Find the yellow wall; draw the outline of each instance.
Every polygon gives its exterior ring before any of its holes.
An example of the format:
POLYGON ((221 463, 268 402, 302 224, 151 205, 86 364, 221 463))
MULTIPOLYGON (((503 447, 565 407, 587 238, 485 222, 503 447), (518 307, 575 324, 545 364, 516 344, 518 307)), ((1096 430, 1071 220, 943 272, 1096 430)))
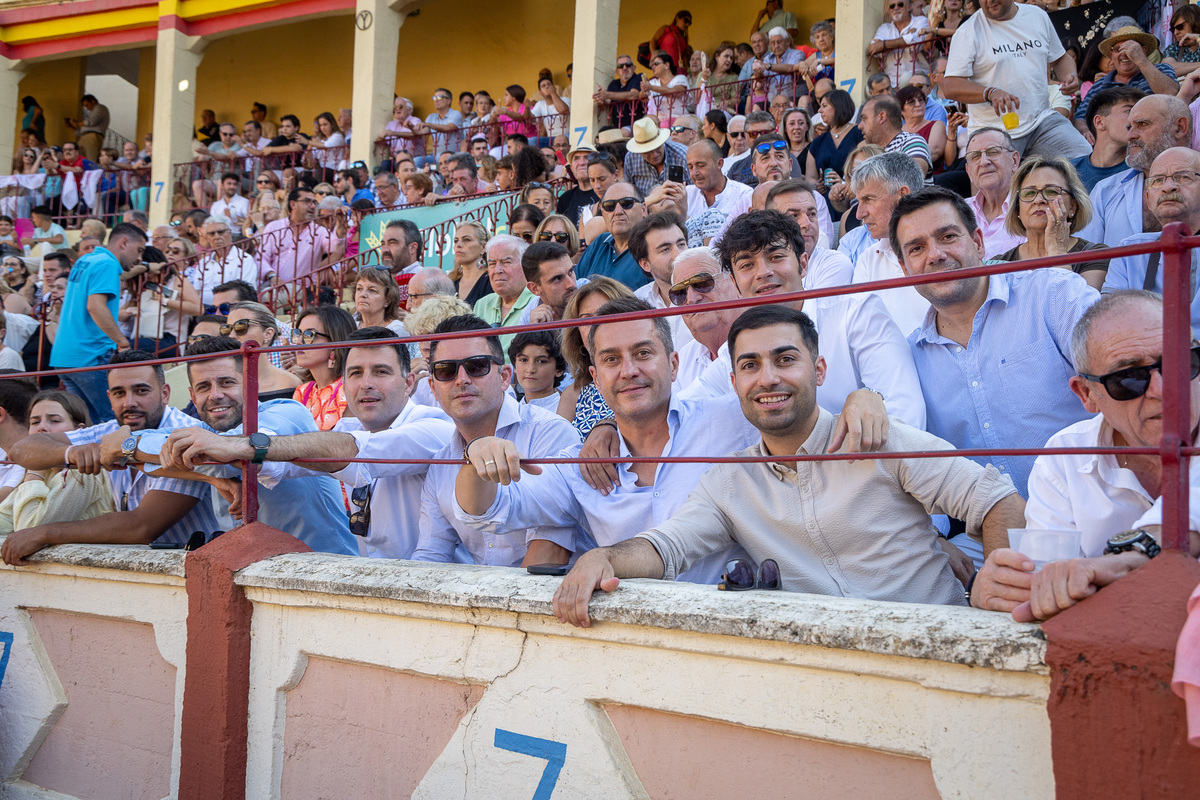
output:
POLYGON ((139 49, 139 90, 137 118, 137 143, 140 150, 142 146, 142 137, 153 129, 153 116, 156 66, 155 61, 156 49, 152 46, 139 49))
MULTIPOLYGON (((30 64, 19 85, 19 96, 32 95, 43 109, 46 120, 46 134, 48 143, 56 144, 75 139, 75 133, 64 124, 63 118, 70 116, 78 119, 84 111, 78 103, 84 91, 85 58, 71 57, 64 59, 30 64)), ((15 123, 18 127, 24 114, 19 104, 15 112, 15 123)))

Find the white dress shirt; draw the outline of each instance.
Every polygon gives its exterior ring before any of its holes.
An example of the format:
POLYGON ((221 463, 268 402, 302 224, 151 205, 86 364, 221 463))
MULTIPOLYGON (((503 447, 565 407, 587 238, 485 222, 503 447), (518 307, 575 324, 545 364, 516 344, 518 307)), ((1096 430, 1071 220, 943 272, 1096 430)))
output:
MULTIPOLYGON (((683 320, 683 315, 666 317, 671 330, 672 340, 675 351, 679 352, 685 346, 695 339, 683 320)), ((652 281, 636 289, 634 294, 653 308, 658 309, 670 307, 668 303, 664 302, 657 290, 657 284, 652 281)))
MULTIPOLYGON (((813 321, 819 333, 819 352, 825 358, 827 369, 825 381, 817 390, 817 402, 823 408, 841 411, 850 392, 868 387, 882 393, 888 414, 922 431, 926 423, 925 404, 911 349, 878 297, 868 294, 814 299, 806 302, 803 309, 813 321)), ((684 397, 716 396, 735 392, 730 381, 731 362, 727 344, 722 346, 718 357, 684 393, 684 397)))
POLYGON ((210 210, 212 216, 223 215, 229 218, 234 225, 241 226, 250 213, 250 207, 248 199, 240 195, 227 199, 223 196, 212 204, 210 210))
POLYGON ((854 264, 848 257, 841 253, 818 244, 814 247, 802 283, 803 288, 807 290, 847 285, 852 282, 854 264))
MULTIPOLYGON (((1102 555, 1109 537, 1126 530, 1162 524, 1162 498, 1151 498, 1132 470, 1120 467, 1115 454, 1046 455, 1037 456, 1029 477, 1028 485, 1029 497, 1025 512, 1027 528, 1067 530, 1079 530, 1082 534, 1082 554, 1088 558, 1102 555)), ((1045 446, 1049 448, 1113 447, 1112 427, 1099 414, 1068 427, 1051 437, 1045 446)), ((1200 464, 1193 456, 1189 473, 1189 529, 1200 531, 1200 464)))
MULTIPOLYGON (((880 297, 888 312, 905 336, 924 324, 930 305, 912 285, 870 293, 880 297)), ((854 267, 852 282, 856 284, 894 278, 905 277, 903 270, 890 244, 890 240, 884 239, 871 244, 861 251, 854 267)))
MULTIPOLYGON (((594 546, 612 546, 670 518, 683 504, 711 464, 659 464, 652 486, 637 486, 637 475, 625 464, 617 465, 620 485, 606 497, 585 483, 577 465, 553 465, 537 476, 523 475, 521 481, 497 487, 497 498, 484 515, 470 516, 455 502, 457 520, 493 535, 518 530, 534 525, 579 526, 587 538, 569 548, 576 553, 594 546)), ((667 417, 669 439, 661 455, 667 457, 726 455, 758 440, 759 435, 742 414, 736 397, 705 398, 688 401, 672 395, 667 417)), ((717 583, 727 560, 746 556, 741 547, 724 548, 690 567, 679 579, 700 583, 717 583)), ((577 443, 561 453, 560 457, 577 457, 583 445, 577 443)), ((631 455, 623 436, 620 445, 622 457, 631 455)))
POLYGON ((974 212, 977 224, 983 233, 985 248, 985 259, 993 259, 1026 241, 1026 237, 1010 233, 1005 225, 1010 202, 1008 198, 1004 200, 999 214, 989 222, 983 214, 981 196, 977 194, 966 201, 974 212))
POLYGON ((688 208, 688 220, 710 209, 715 209, 727 217, 735 217, 749 211, 753 189, 747 185, 727 178, 725 187, 714 199, 713 204, 709 204, 703 192, 697 187, 691 184, 685 186, 688 208))
POLYGON ((708 347, 693 339, 691 342, 676 351, 679 357, 679 363, 676 378, 673 384, 673 392, 682 392, 698 379, 715 359, 714 355, 709 351, 708 347))
MULTIPOLYGON (((577 533, 573 528, 520 526, 528 529, 520 533, 502 534, 482 531, 457 519, 458 504, 454 494, 459 465, 434 465, 429 467, 421 497, 420 534, 418 545, 412 556, 414 560, 467 563, 495 566, 519 566, 524 558, 528 541, 546 539, 571 550, 577 533)), ((554 457, 568 447, 579 444, 579 434, 567 420, 540 407, 518 403, 512 396, 506 396, 498 416, 495 436, 512 441, 523 456, 534 458, 554 457)), ((456 431, 448 444, 434 459, 460 459, 466 442, 456 431)))
POLYGON ((189 279, 201 294, 201 302, 206 305, 212 304, 214 287, 232 280, 243 280, 257 289, 259 282, 258 266, 252 256, 236 246, 230 246, 225 257, 218 257, 214 252, 209 252, 200 260, 195 273, 189 275, 189 279))

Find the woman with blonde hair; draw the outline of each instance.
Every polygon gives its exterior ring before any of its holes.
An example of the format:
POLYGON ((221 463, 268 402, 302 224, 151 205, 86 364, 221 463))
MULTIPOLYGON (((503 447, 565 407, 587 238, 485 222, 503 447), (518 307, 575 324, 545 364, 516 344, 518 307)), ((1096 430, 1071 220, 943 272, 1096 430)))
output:
MULTIPOLYGON (((219 331, 222 336, 231 336, 239 342, 253 341, 260 347, 275 347, 279 334, 280 323, 266 307, 260 303, 247 301, 231 304, 226 324, 221 326, 219 331)), ((263 357, 258 359, 258 398, 260 402, 275 399, 291 399, 297 386, 301 383, 301 379, 294 374, 272 364, 269 358, 263 357)))
POLYGON ((533 235, 534 242, 554 241, 566 247, 573 261, 577 262, 581 252, 579 234, 574 224, 565 215, 557 214, 550 214, 537 227, 533 235))
POLYGON ((486 267, 485 248, 490 236, 484 225, 476 221, 467 221, 458 224, 453 237, 454 270, 449 273, 450 278, 454 281, 459 298, 471 307, 483 297, 493 292, 486 267))
POLYGON ((255 193, 251 203, 251 209, 243 225, 243 234, 248 237, 253 235, 271 221, 281 218, 282 214, 282 208, 276 195, 280 187, 279 180, 272 171, 264 170, 255 177, 255 193))
MULTIPOLYGON (((472 307, 457 297, 445 295, 436 295, 427 299, 412 313, 406 317, 405 326, 411 336, 423 336, 431 334, 441 322, 452 317, 472 313, 472 307)), ((440 408, 429 386, 429 362, 430 341, 423 341, 418 343, 421 356, 412 362, 412 372, 419 379, 409 399, 416 403, 440 408)))
MULTIPOLYGON (((558 410, 559 415, 572 422, 581 436, 585 437, 599 420, 612 415, 593 380, 589 369, 593 363, 584 343, 591 327, 574 327, 563 330, 562 350, 574 379, 571 386, 563 388, 558 410)), ((633 292, 623 284, 604 276, 591 277, 589 284, 580 287, 568 301, 562 317, 566 320, 594 317, 601 306, 610 300, 625 297, 634 297, 633 292)))

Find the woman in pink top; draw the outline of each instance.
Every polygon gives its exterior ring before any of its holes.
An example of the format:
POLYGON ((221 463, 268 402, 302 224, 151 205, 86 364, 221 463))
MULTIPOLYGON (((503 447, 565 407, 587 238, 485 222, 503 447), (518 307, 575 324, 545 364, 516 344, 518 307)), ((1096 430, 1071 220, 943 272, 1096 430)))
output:
POLYGON ((507 87, 501 102, 501 107, 497 112, 497 118, 502 123, 501 127, 505 136, 517 133, 525 135, 532 142, 536 141, 538 134, 536 119, 531 110, 526 104, 526 91, 522 86, 514 84, 507 87))
POLYGON ((393 155, 406 150, 416 158, 426 155, 426 148, 424 134, 427 132, 421 119, 413 114, 413 106, 408 98, 396 97, 393 107, 393 120, 388 122, 377 142, 387 142, 393 155))

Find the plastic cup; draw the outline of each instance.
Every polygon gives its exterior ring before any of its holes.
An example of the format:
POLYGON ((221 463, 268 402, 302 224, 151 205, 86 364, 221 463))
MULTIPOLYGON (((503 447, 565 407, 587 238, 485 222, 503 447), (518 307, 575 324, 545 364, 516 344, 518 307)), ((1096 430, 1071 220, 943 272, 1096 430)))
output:
POLYGON ((1040 571, 1045 564, 1055 561, 1079 557, 1082 537, 1080 531, 1039 529, 1009 529, 1009 546, 1034 562, 1036 571, 1040 571))
POLYGON ((1003 125, 1006 130, 1012 130, 1019 126, 1019 114, 1015 111, 1005 112, 1001 117, 1001 120, 1003 125))

